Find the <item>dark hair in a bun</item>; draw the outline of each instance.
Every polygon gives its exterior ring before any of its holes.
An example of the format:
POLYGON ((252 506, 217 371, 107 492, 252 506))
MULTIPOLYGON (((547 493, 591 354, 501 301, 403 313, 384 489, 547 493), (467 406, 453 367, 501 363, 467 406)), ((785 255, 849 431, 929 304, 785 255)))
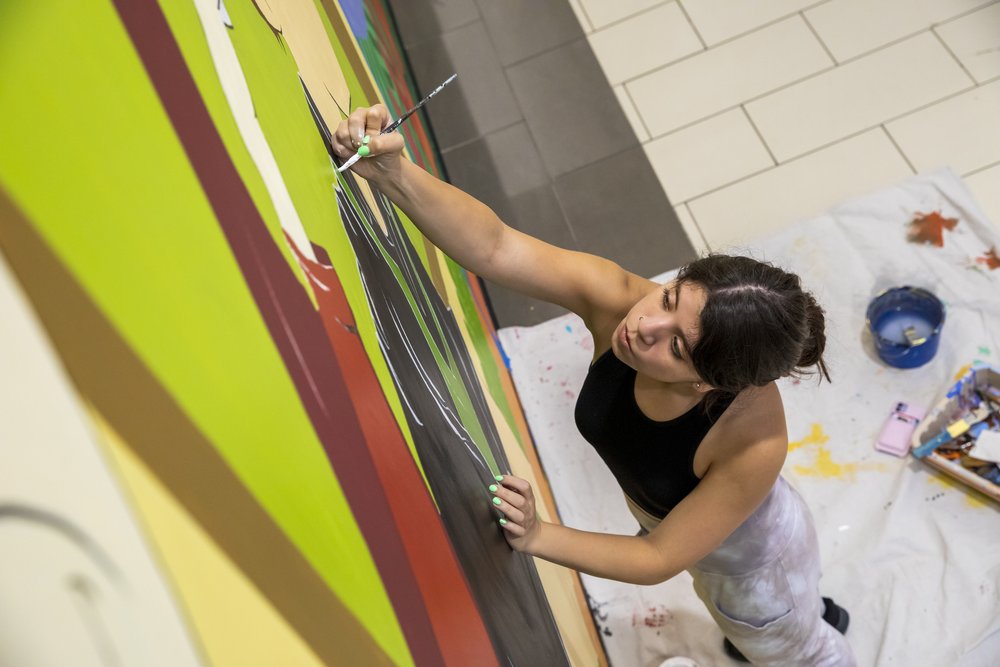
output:
POLYGON ((717 394, 735 395, 749 386, 763 386, 781 377, 818 373, 829 382, 830 378, 823 356, 826 342, 824 312, 812 295, 802 289, 799 277, 769 264, 746 257, 711 254, 687 265, 678 272, 677 281, 699 287, 705 291, 706 300, 700 316, 700 334, 691 351, 692 364, 700 377, 715 388, 717 394))

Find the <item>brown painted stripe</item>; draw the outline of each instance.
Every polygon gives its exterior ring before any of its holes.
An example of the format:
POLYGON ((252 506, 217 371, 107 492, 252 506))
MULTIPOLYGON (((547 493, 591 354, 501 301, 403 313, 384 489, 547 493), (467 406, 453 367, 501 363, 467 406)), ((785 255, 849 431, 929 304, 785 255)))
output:
MULTIPOLYGON (((336 37, 343 49, 353 72, 357 75, 358 81, 367 100, 369 105, 373 104, 381 99, 368 73, 367 65, 361 57, 355 47, 355 40, 353 34, 342 19, 339 7, 331 0, 321 0, 322 7, 334 31, 336 37)), ((361 101, 354 100, 354 106, 361 106, 361 101)), ((354 110, 349 108, 348 113, 354 110)))
POLYGON ((350 401, 342 372, 332 351, 319 316, 273 240, 236 169, 207 110, 163 14, 156 0, 113 0, 116 7, 205 192, 247 284, 338 479, 371 552, 411 652, 418 665, 442 665, 442 659, 415 577, 398 534, 394 528, 391 511, 350 401))
POLYGON ((327 664, 388 665, 394 664, 366 630, 338 598, 236 476, 205 437, 142 362, 0 188, 0 247, 18 278, 81 395, 91 402, 128 445, 321 659, 327 664))

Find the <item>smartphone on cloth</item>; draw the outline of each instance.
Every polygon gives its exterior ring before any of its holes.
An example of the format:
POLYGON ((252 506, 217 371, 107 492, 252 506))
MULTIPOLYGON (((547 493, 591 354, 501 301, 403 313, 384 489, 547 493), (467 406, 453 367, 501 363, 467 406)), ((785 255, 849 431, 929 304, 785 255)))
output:
POLYGON ((910 440, 916 427, 926 414, 926 409, 921 406, 898 401, 887 419, 876 441, 875 448, 879 451, 902 457, 908 453, 910 448, 910 440))

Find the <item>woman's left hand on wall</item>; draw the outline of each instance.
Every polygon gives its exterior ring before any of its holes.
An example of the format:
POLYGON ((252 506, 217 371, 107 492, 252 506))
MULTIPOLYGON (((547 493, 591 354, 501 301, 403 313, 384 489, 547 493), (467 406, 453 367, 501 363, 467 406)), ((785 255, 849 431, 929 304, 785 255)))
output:
POLYGON ((536 516, 535 502, 530 482, 511 475, 504 475, 498 484, 491 485, 490 490, 493 495, 493 506, 504 515, 499 521, 509 545, 516 551, 529 552, 532 543, 536 541, 540 532, 542 523, 536 516))

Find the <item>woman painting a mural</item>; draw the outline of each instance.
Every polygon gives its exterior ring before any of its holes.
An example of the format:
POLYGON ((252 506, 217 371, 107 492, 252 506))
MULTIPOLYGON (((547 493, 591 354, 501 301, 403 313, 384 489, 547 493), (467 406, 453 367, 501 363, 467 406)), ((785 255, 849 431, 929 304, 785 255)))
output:
POLYGON ((815 368, 826 378, 824 313, 812 296, 801 289, 798 277, 750 258, 710 255, 683 267, 675 280, 660 286, 600 257, 557 248, 506 226, 488 207, 402 158, 403 138, 397 134, 378 134, 391 120, 384 105, 356 111, 337 128, 333 149, 343 161, 360 151, 364 156, 352 169, 383 191, 433 243, 468 270, 489 280, 571 310, 584 320, 595 341, 595 356, 576 405, 577 426, 612 471, 642 529, 637 536, 591 533, 537 520, 531 486, 515 476, 503 476, 491 490, 504 534, 513 549, 596 576, 643 585, 660 583, 686 570, 692 575, 696 592, 725 634, 727 653, 758 665, 844 666, 857 664, 844 637, 849 615, 818 591, 820 568, 817 540, 809 511, 796 491, 780 476, 788 445, 785 416, 775 380, 815 368))

